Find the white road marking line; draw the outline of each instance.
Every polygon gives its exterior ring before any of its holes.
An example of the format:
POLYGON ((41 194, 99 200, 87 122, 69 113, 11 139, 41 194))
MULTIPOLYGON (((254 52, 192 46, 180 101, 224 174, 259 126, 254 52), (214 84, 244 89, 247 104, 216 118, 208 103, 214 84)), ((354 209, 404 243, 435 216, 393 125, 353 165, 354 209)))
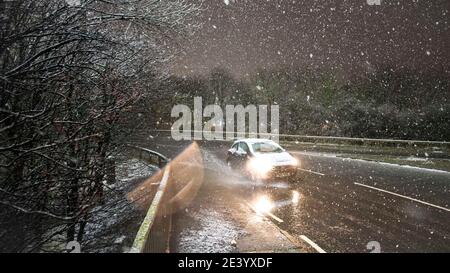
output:
POLYGON ((258 211, 255 207, 248 202, 246 200, 245 204, 252 209, 255 213, 260 214, 260 215, 265 217, 269 216, 280 223, 281 223, 285 222, 280 218, 269 212, 262 212, 258 211))
POLYGON ((307 237, 308 236, 302 235, 299 237, 303 240, 316 250, 317 252, 322 253, 326 253, 325 251, 314 242, 307 237))
POLYGON ((450 209, 436 205, 423 201, 413 198, 396 193, 385 190, 367 185, 355 182, 354 183, 354 184, 360 186, 375 190, 393 195, 399 197, 413 201, 423 204, 439 209, 449 212, 450 212, 450 209))
POLYGON ((279 223, 283 223, 284 221, 278 217, 273 214, 269 212, 267 212, 267 216, 268 215, 274 219, 275 220, 279 222, 279 223))
POLYGON ((299 170, 315 174, 322 176, 325 176, 325 174, 317 172, 315 172, 313 171, 300 168, 296 168, 299 170))

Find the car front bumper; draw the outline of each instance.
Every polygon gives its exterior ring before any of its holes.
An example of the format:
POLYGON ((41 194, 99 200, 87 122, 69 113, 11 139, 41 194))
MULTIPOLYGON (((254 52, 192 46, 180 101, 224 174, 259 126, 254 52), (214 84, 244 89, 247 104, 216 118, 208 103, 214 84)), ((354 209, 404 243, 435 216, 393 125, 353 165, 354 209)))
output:
POLYGON ((267 176, 271 178, 289 177, 296 174, 297 172, 297 166, 287 165, 283 165, 281 166, 277 166, 273 167, 271 171, 269 172, 267 176))

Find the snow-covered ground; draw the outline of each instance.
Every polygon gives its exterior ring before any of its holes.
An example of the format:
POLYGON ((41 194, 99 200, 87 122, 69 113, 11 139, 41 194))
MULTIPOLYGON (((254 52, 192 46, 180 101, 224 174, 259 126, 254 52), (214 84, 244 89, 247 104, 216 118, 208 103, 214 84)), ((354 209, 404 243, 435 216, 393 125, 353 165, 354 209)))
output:
MULTIPOLYGON (((394 160, 402 163, 398 163, 386 162, 387 160, 383 160, 383 158, 378 159, 374 158, 368 159, 363 155, 359 155, 357 154, 353 155, 349 155, 345 154, 345 155, 330 153, 303 152, 300 153, 308 155, 328 157, 332 157, 334 158, 338 157, 344 160, 351 160, 363 162, 366 162, 401 168, 405 168, 423 171, 441 173, 450 174, 450 172, 444 170, 432 168, 423 167, 408 165, 407 161, 408 162, 416 162, 433 164, 433 159, 429 158, 423 158, 411 156, 407 157, 393 157, 389 159, 390 160, 394 160)), ((447 160, 449 165, 450 165, 450 160, 447 160)))
POLYGON ((442 170, 426 168, 421 167, 413 166, 402 164, 391 163, 379 161, 366 160, 362 159, 346 158, 343 159, 348 160, 352 160, 364 162, 368 162, 380 164, 388 166, 390 166, 402 168, 406 168, 423 171, 430 172, 441 173, 450 174, 450 172, 449 172, 442 170))
POLYGON ((86 252, 122 252, 127 251, 133 241, 140 224, 144 216, 145 212, 140 210, 126 199, 126 194, 147 178, 156 172, 159 168, 147 164, 137 159, 128 159, 116 165, 116 183, 112 185, 105 185, 105 202, 93 209, 92 215, 86 227, 85 243, 83 247, 86 252))

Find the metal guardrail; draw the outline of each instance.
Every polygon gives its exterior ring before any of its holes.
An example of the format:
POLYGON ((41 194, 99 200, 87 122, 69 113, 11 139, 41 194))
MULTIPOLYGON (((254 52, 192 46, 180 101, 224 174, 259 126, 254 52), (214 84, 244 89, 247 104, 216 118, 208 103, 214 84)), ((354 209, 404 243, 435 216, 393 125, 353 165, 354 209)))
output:
POLYGON ((145 217, 139 229, 130 252, 139 253, 160 253, 169 252, 170 248, 170 238, 172 226, 172 215, 178 211, 183 210, 195 197, 203 181, 203 158, 197 143, 193 143, 169 162, 169 159, 156 152, 146 149, 134 146, 133 147, 139 151, 139 156, 155 156, 159 156, 161 164, 167 163, 162 170, 147 180, 143 182, 142 186, 136 188, 136 192, 129 194, 130 200, 135 201, 139 204, 140 200, 145 200, 146 197, 152 199, 142 203, 148 209, 145 217), (149 185, 157 185, 156 193, 147 191, 149 185))
POLYGON ((412 140, 383 139, 360 138, 340 137, 318 136, 291 135, 285 134, 280 134, 279 136, 281 141, 297 141, 301 142, 324 143, 344 144, 363 145, 368 145, 391 146, 415 146, 425 147, 434 146, 450 148, 450 142, 444 141, 434 141, 412 140))
MULTIPOLYGON (((428 147, 435 146, 442 147, 450 149, 450 141, 437 141, 415 140, 387 139, 358 138, 346 137, 320 136, 299 135, 291 134, 282 134, 262 133, 258 133, 259 137, 265 137, 278 136, 280 141, 296 141, 300 142, 323 143, 345 144, 358 145, 369 145, 392 146, 413 146, 428 147)), ((152 130, 155 132, 163 132, 168 133, 172 130, 152 130)), ((186 132, 193 133, 203 131, 189 130, 184 131, 186 132)), ((214 140, 217 141, 225 141, 229 142, 231 140, 214 140)), ((246 137, 248 137, 248 132, 246 132, 246 137)), ((237 138, 233 139, 236 140, 237 138)))
POLYGON ((165 253, 169 252, 169 247, 172 224, 172 209, 169 200, 173 195, 171 181, 170 165, 167 165, 164 170, 163 176, 161 180, 157 191, 142 223, 136 236, 130 252, 135 253, 165 253))
POLYGON ((141 160, 142 160, 151 164, 153 164, 159 167, 159 168, 163 168, 170 160, 170 159, 160 153, 157 152, 149 149, 137 146, 131 145, 127 146, 133 148, 135 152, 135 156, 141 160))
POLYGON ((163 174, 156 192, 144 219, 135 238, 132 248, 130 252, 139 253, 147 253, 151 252, 156 253, 161 253, 168 252, 172 218, 170 211, 170 204, 168 200, 172 195, 170 194, 172 189, 170 175, 170 167, 166 164, 171 160, 163 155, 155 151, 148 149, 132 145, 127 145, 134 150, 134 156, 150 164, 156 165, 163 170, 163 174))

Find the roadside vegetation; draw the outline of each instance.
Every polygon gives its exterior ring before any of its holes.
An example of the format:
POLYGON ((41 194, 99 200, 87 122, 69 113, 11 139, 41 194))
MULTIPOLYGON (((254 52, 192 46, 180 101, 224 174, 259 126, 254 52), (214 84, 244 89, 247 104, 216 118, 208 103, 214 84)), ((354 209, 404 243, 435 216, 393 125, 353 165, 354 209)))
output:
POLYGON ((176 41, 188 36, 195 27, 187 21, 198 12, 198 6, 182 0, 156 1, 142 0, 128 1, 60 0, 0 1, 0 248, 0 252, 34 252, 41 251, 58 237, 67 242, 75 240, 83 244, 87 229, 96 224, 92 216, 93 209, 104 202, 106 185, 115 183, 114 158, 120 152, 134 128, 139 125, 141 115, 133 111, 134 104, 158 100, 154 90, 167 78, 166 65, 176 53, 176 41))
POLYGON ((365 75, 358 77, 344 77, 336 71, 320 71, 301 68, 281 69, 261 69, 246 79, 235 79, 231 72, 221 68, 214 69, 209 75, 199 76, 171 77, 165 87, 161 104, 151 107, 154 127, 169 129, 172 122, 170 111, 165 105, 173 105, 177 103, 192 105, 194 96, 202 96, 204 104, 218 104, 224 109, 224 105, 251 104, 280 104, 280 132, 284 134, 365 138, 375 138, 446 141, 450 141, 450 82, 446 69, 439 71, 420 72, 406 69, 398 70, 388 67, 380 67, 365 75))

